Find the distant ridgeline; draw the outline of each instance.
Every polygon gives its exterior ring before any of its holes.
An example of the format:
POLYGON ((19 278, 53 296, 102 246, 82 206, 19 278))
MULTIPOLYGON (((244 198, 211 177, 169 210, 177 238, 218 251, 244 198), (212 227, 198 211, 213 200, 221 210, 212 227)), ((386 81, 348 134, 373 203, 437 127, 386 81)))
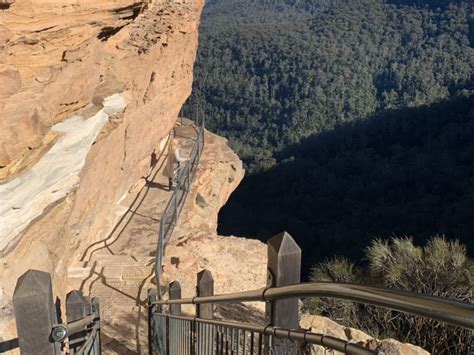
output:
POLYGON ((205 109, 210 129, 228 138, 232 147, 244 161, 249 174, 220 214, 219 233, 265 238, 282 229, 288 230, 302 247, 306 269, 316 262, 335 254, 358 258, 372 238, 410 234, 418 244, 434 234, 443 233, 449 238, 461 238, 473 252, 474 153, 474 1, 357 1, 284 1, 214 0, 208 2, 203 16, 194 90, 190 103, 199 102, 205 109))

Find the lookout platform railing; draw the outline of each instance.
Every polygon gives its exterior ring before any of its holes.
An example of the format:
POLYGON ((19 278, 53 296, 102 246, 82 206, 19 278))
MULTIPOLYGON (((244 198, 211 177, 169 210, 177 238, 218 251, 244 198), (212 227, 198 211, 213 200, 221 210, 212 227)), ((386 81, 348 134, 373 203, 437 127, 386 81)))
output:
POLYGON ((204 146, 205 117, 202 110, 201 111, 197 105, 194 113, 197 130, 196 137, 188 160, 184 166, 178 170, 176 180, 176 186, 161 216, 159 229, 158 240, 156 251, 155 276, 159 298, 161 299, 161 290, 160 281, 162 269, 163 259, 166 247, 172 235, 174 229, 177 224, 178 219, 185 202, 197 170, 204 146))
POLYGON ((13 306, 18 338, 7 341, 0 341, 0 354, 18 348, 22 354, 45 354, 58 355, 63 353, 66 347, 69 354, 84 355, 97 355, 101 354, 100 337, 100 320, 99 299, 84 297, 80 291, 70 291, 66 297, 66 322, 62 322, 61 305, 59 299, 53 300, 53 294, 51 277, 49 273, 36 270, 28 270, 18 279, 13 297, 13 306))
POLYGON ((268 243, 268 282, 266 287, 260 289, 236 293, 214 295, 214 281, 210 271, 204 270, 197 274, 197 293, 194 297, 181 298, 181 286, 178 281, 168 284, 168 299, 158 299, 156 290, 150 290, 148 298, 150 353, 154 354, 179 355, 210 354, 214 355, 267 354, 312 354, 311 345, 318 345, 347 354, 377 354, 377 352, 354 343, 323 334, 314 333, 299 328, 299 298, 320 297, 347 300, 386 308, 436 320, 472 330, 474 329, 474 304, 431 296, 361 285, 336 283, 300 283, 301 250, 291 236, 287 233, 282 233, 270 239, 268 243), (251 301, 266 302, 265 325, 214 319, 214 304, 230 304, 251 301), (181 308, 182 304, 195 305, 195 316, 182 315, 181 308))

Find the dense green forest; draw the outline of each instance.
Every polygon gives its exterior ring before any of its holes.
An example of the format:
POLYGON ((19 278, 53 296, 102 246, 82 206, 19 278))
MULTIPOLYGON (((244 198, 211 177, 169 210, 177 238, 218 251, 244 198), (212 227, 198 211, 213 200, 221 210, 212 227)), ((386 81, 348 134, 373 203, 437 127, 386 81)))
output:
POLYGON ((278 231, 288 230, 302 246, 305 272, 316 262, 335 255, 358 259, 373 238, 409 234, 418 242, 431 235, 440 234, 463 240, 473 251, 474 212, 474 2, 460 1, 307 0, 291 1, 213 0, 204 9, 193 94, 188 105, 198 103, 205 109, 208 128, 228 138, 231 145, 245 163, 248 175, 220 213, 219 233, 254 236, 264 240, 278 231))

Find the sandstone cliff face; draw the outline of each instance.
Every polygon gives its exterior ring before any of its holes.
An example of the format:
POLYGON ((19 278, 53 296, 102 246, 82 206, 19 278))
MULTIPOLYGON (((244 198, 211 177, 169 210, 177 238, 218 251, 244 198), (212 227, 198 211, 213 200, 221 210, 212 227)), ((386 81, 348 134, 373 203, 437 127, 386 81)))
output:
MULTIPOLYGON (((2 83, 0 94, 0 209, 0 328, 4 337, 15 334, 11 298, 17 277, 30 267, 53 273, 56 296, 64 297, 64 292, 82 283, 80 271, 90 267, 79 261, 88 247, 107 236, 126 208, 126 203, 144 183, 143 177, 148 176, 156 156, 160 156, 165 147, 164 143, 181 107, 191 90, 192 70, 197 44, 197 31, 203 0, 169 3, 127 0, 106 1, 34 0, 0 0, 0 79, 2 83), (70 266, 74 259, 80 265, 70 266)), ((266 246, 257 240, 218 236, 216 232, 218 211, 243 177, 242 163, 221 137, 206 133, 206 148, 195 181, 165 257, 163 282, 181 280, 183 297, 194 296, 196 273, 206 268, 214 274, 216 293, 236 292, 263 287, 266 281, 266 246)), ((140 290, 130 280, 114 279, 117 265, 99 253, 95 262, 106 265, 102 281, 120 287, 133 287, 130 307, 104 307, 109 313, 104 316, 104 347, 111 352, 133 347, 139 353, 146 339, 146 323, 142 303, 153 280, 151 263, 131 267, 145 273, 139 277, 140 290), (130 340, 132 331, 140 335, 130 340)), ((113 246, 121 261, 135 253, 154 258, 149 252, 156 247, 156 225, 139 219, 129 235, 131 239, 121 240, 113 246)), ((218 317, 263 323, 263 303, 217 308, 218 317)), ((302 325, 316 331, 365 342, 369 337, 363 334, 349 336, 346 329, 328 320, 303 318, 302 325)), ((96 296, 104 292, 103 302, 122 302, 105 285, 98 283, 88 289, 96 296)), ((155 215, 154 202, 164 208, 167 196, 157 192, 145 210, 155 215)), ((390 354, 409 353, 399 343, 390 354)))
POLYGON ((81 253, 81 248, 101 238, 112 227, 114 206, 140 178, 149 174, 153 157, 160 154, 164 141, 174 124, 179 110, 191 91, 193 65, 195 57, 202 0, 167 3, 129 0, 79 1, 59 0, 37 1, 8 1, 0 1, 0 114, 0 190, 0 266, 1 291, 0 295, 1 321, 8 322, 12 319, 10 303, 16 278, 28 268, 44 270, 54 275, 54 284, 58 291, 65 289, 65 272, 72 259, 81 253), (111 110, 107 102, 111 96, 120 101, 120 107, 111 110), (37 169, 48 158, 50 169, 37 169), (50 154, 56 150, 56 158, 50 154))

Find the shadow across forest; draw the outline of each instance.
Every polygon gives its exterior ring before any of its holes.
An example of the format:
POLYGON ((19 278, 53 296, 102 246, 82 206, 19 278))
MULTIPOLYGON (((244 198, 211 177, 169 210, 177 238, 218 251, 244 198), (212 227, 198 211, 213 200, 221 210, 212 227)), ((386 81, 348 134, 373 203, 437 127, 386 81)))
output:
POLYGON ((246 177, 219 214, 219 234, 252 236, 265 241, 275 233, 286 230, 292 234, 303 250, 303 275, 307 276, 311 265, 338 254, 357 261, 373 238, 412 235, 416 243, 422 243, 432 235, 443 234, 450 239, 457 238, 467 245, 470 254, 474 254, 474 242, 472 235, 474 228, 474 96, 457 98, 424 107, 388 111, 363 121, 341 125, 333 130, 313 136, 281 152, 278 157, 280 164, 268 171, 246 177))
POLYGON ((466 0, 388 0, 387 3, 399 5, 418 6, 427 6, 433 8, 443 7, 453 3, 457 3, 466 2, 466 0))

